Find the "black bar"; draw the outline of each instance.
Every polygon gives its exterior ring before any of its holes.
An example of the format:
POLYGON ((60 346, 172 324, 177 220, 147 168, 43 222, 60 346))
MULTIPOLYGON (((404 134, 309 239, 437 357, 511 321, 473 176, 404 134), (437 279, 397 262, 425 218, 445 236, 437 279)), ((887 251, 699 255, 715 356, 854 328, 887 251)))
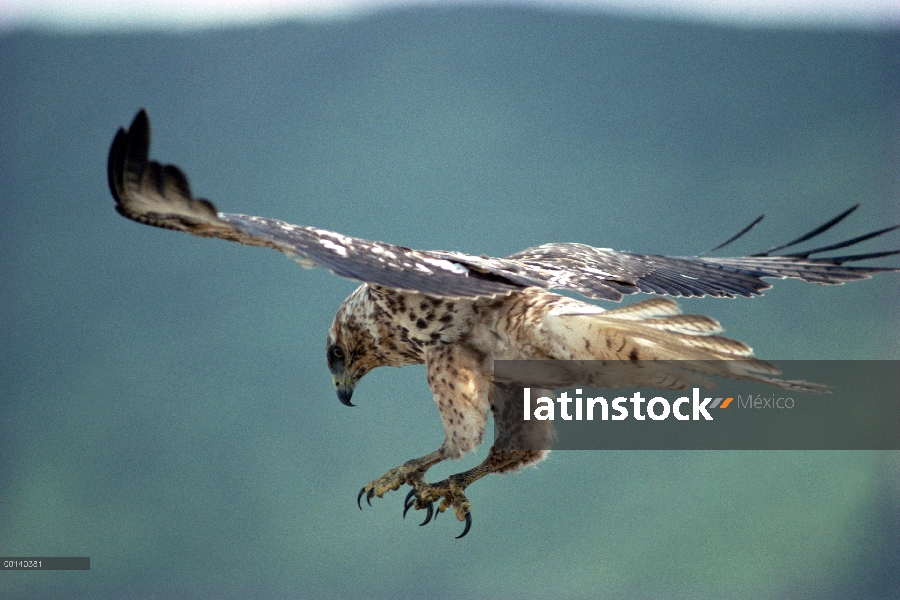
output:
POLYGON ((783 375, 760 368, 765 363, 743 363, 739 360, 728 361, 496 361, 494 365, 494 406, 495 450, 900 450, 900 361, 774 361, 767 366, 777 368, 783 375), (747 380, 748 374, 767 382, 747 380), (709 410, 701 413, 703 401, 709 410))
POLYGON ((0 557, 0 570, 90 570, 90 557, 0 557))

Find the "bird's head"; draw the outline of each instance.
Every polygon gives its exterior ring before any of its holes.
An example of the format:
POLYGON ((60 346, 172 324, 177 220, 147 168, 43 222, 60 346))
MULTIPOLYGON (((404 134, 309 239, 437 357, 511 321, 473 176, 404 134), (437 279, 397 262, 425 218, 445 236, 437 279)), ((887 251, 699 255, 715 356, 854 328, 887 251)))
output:
POLYGON ((346 406, 353 406, 351 398, 356 385, 363 376, 378 366, 399 366, 412 362, 399 354, 398 345, 393 338, 389 323, 384 322, 387 314, 378 304, 379 294, 364 284, 344 300, 330 328, 326 348, 326 357, 339 400, 346 406))
POLYGON ((344 348, 344 344, 332 340, 330 335, 327 346, 327 360, 338 397, 341 403, 347 406, 354 406, 351 401, 353 391, 362 374, 356 374, 353 364, 352 355, 344 348))
POLYGON ((340 402, 347 406, 354 406, 350 401, 356 385, 365 374, 378 364, 373 364, 372 339, 360 312, 359 303, 350 301, 357 295, 353 293, 341 306, 329 331, 326 349, 327 364, 340 402))

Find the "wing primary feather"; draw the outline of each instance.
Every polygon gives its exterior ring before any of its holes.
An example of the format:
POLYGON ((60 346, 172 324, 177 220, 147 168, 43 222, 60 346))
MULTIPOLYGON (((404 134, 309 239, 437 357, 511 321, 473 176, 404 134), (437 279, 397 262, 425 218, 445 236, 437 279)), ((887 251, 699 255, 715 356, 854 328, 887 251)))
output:
POLYGON ((751 255, 752 256, 767 256, 774 252, 790 247, 808 240, 819 235, 824 232, 833 227, 843 220, 852 213, 859 208, 860 204, 858 203, 817 228, 789 242, 771 248, 763 252, 751 255))
POLYGON ((843 248, 851 246, 900 228, 900 224, 875 231, 841 242, 801 252, 786 254, 782 256, 803 258, 807 258, 812 255, 843 248))
MULTIPOLYGON (((836 257, 832 257, 816 259, 823 262, 827 261, 828 264, 841 265, 846 262, 852 262, 886 257, 900 254, 900 249, 896 250, 886 251, 836 257)), ((888 267, 847 267, 865 273, 890 272, 897 272, 899 269, 888 267)))
POLYGON ((721 249, 729 245, 743 236, 755 227, 758 223, 762 221, 766 214, 761 214, 748 225, 724 242, 716 246, 697 255, 698 256, 703 256, 721 249))
POLYGON ((122 170, 120 167, 120 158, 122 154, 122 148, 125 143, 126 133, 124 129, 120 127, 113 139, 108 159, 107 172, 109 189, 114 198, 118 198, 121 187, 121 176, 122 170))

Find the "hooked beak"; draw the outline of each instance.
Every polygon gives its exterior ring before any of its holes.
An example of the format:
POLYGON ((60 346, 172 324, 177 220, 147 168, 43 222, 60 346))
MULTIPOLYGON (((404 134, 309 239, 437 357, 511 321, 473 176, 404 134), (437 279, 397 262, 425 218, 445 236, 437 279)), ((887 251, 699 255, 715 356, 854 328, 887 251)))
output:
POLYGON ((338 398, 341 403, 346 406, 351 407, 356 406, 350 401, 353 393, 354 387, 345 372, 344 376, 340 378, 336 377, 332 377, 335 385, 338 398))

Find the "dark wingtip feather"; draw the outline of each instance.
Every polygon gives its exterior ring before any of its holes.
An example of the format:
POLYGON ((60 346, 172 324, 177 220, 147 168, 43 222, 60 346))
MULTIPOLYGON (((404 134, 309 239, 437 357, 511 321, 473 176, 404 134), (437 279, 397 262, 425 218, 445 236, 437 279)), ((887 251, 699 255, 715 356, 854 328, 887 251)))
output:
POLYGON ((146 109, 141 108, 135 116, 127 132, 127 141, 126 152, 128 161, 143 164, 149 160, 150 132, 150 127, 149 118, 146 109))
MULTIPOLYGON (((847 262, 852 262, 894 256, 900 254, 900 249, 896 250, 886 251, 835 257, 829 257, 813 259, 818 262, 840 265, 847 262)), ((871 272, 895 272, 900 271, 900 268, 882 267, 848 267, 853 269, 864 270, 871 272)))
POLYGON ((120 127, 117 132, 111 145, 108 158, 108 183, 110 191, 118 205, 121 199, 120 192, 122 183, 121 181, 122 163, 124 159, 124 147, 126 143, 126 133, 124 128, 120 127))
POLYGON ((860 207, 860 203, 857 204, 818 227, 811 231, 789 242, 771 248, 763 252, 751 255, 755 257, 763 257, 768 256, 772 253, 795 245, 811 239, 832 228, 860 207))
POLYGON ((697 255, 698 256, 702 256, 718 250, 727 246, 743 236, 752 229, 760 222, 762 221, 766 214, 761 214, 748 225, 724 242, 708 250, 697 255))
POLYGON ((806 251, 788 254, 784 256, 802 258, 807 258, 812 255, 843 248, 855 245, 862 242, 895 230, 900 228, 900 224, 885 228, 861 235, 854 238, 833 244, 806 251))
POLYGON ((117 203, 117 210, 122 207, 125 177, 127 172, 137 170, 139 176, 149 157, 150 131, 149 119, 146 110, 142 108, 137 113, 128 129, 120 127, 115 136, 111 145, 108 160, 108 182, 111 193, 117 203))

